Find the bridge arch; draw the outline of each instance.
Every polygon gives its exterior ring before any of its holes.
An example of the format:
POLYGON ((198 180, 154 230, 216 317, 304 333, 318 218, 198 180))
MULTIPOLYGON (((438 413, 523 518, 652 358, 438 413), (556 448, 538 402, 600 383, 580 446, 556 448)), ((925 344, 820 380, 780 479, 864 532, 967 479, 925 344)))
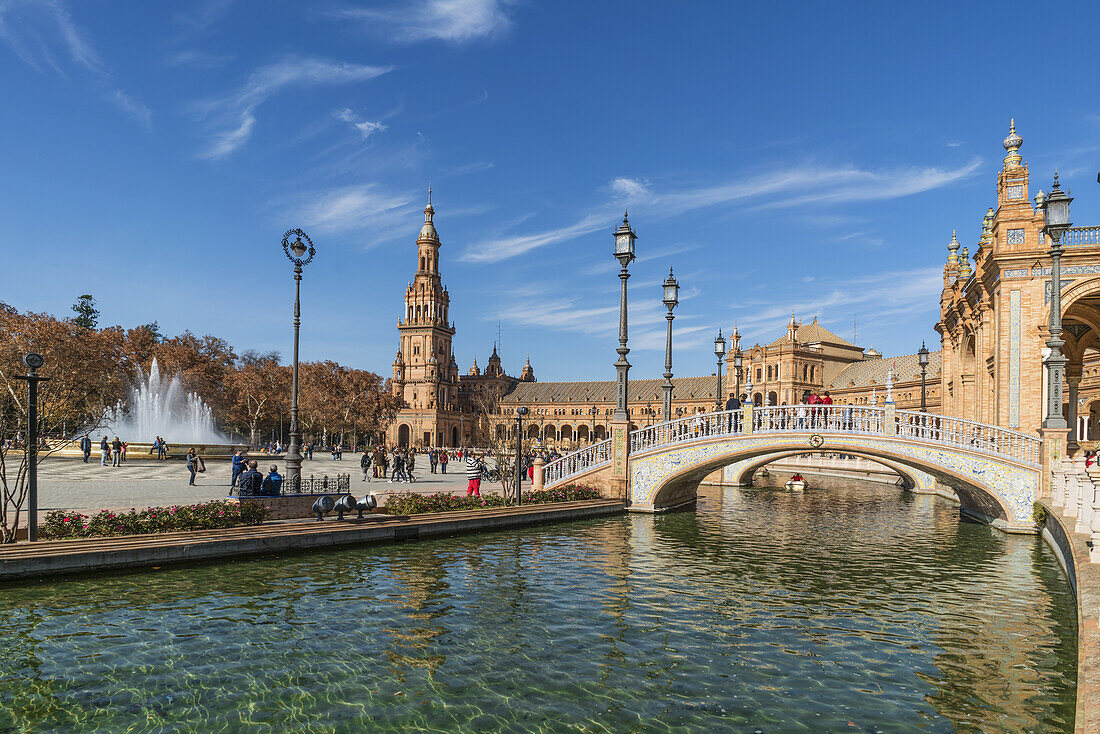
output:
MULTIPOLYGON (((763 439, 729 437, 724 441, 703 442, 699 445, 682 447, 679 451, 653 452, 632 457, 631 505, 634 510, 658 511, 694 502, 699 484, 705 476, 730 464, 780 454, 807 454, 808 437, 769 436, 763 439)), ((838 445, 831 439, 829 449, 877 461, 882 460, 926 473, 955 490, 965 514, 1003 529, 1031 529, 1031 502, 1012 502, 987 481, 981 481, 967 475, 965 466, 945 466, 934 460, 912 456, 901 446, 891 446, 885 441, 865 440, 838 445)))
MULTIPOLYGON (((725 480, 742 486, 751 486, 753 476, 758 470, 783 459, 810 454, 821 454, 829 452, 805 449, 797 451, 787 451, 739 461, 725 467, 725 480)), ((905 489, 917 489, 930 492, 934 490, 934 478, 925 472, 916 469, 880 459, 874 459, 874 463, 898 474, 902 481, 905 489)), ((845 450, 844 454, 854 456, 859 454, 845 450)))

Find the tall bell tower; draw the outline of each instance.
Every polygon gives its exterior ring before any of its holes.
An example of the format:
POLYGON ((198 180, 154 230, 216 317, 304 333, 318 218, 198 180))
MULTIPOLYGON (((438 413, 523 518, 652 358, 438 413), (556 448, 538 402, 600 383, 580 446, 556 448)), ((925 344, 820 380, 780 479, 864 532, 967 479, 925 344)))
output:
POLYGON ((417 239, 417 269, 406 290, 403 317, 398 324, 400 345, 394 368, 393 392, 404 399, 406 407, 399 412, 391 430, 391 442, 400 445, 452 445, 458 394, 458 374, 452 351, 452 339, 455 331, 449 320, 449 292, 442 284, 439 266, 439 250, 441 243, 434 224, 434 211, 429 187, 427 205, 424 210, 424 222, 417 239))

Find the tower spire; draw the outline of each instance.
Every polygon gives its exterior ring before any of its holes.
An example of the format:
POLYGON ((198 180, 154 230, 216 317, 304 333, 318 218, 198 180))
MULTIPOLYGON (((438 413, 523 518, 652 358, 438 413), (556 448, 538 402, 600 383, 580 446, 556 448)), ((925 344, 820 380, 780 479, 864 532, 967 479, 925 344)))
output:
POLYGON ((1010 124, 1010 132, 1003 142, 1003 146, 1007 152, 1004 162, 1004 168, 1020 166, 1022 162, 1022 156, 1017 152, 1023 143, 1023 139, 1016 131, 1014 123, 1014 118, 1012 118, 1010 124))

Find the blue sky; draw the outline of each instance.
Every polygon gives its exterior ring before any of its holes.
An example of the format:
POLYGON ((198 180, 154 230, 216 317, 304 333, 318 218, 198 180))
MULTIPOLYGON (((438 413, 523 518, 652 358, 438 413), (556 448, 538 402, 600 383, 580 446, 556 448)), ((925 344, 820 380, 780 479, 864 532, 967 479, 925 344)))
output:
POLYGON ((630 283, 633 377, 656 377, 662 371, 664 322, 659 285, 672 265, 683 287, 676 323, 676 374, 713 372, 712 337, 737 321, 748 343, 777 337, 792 310, 849 338, 856 317, 860 343, 892 355, 934 345, 943 262, 953 228, 973 253, 985 210, 992 204, 1010 116, 1015 117, 1036 187, 1047 188, 1055 166, 1074 190, 1076 224, 1100 223, 1096 182, 1100 126, 1094 36, 1100 5, 1059 4, 1054 18, 1036 4, 536 2, 532 0, 415 0, 411 2, 208 0, 191 3, 128 3, 112 0, 0 0, 0 134, 4 151, 0 206, 5 241, 0 299, 23 309, 64 314, 79 293, 95 294, 105 323, 133 325, 157 319, 166 333, 215 333, 244 348, 290 352, 292 281, 279 241, 286 228, 305 228, 319 249, 303 281, 302 359, 333 359, 389 375, 405 284, 415 269, 415 240, 430 179, 461 369, 486 360, 500 327, 505 368, 516 375, 528 353, 540 379, 612 379, 618 298, 611 234, 627 205, 639 238, 630 283))

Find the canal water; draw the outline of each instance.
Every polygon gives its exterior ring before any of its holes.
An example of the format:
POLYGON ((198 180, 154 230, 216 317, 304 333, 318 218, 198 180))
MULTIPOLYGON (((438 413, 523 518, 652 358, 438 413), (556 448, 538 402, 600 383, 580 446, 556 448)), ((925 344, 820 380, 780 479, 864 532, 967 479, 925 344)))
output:
POLYGON ((600 732, 661 731, 808 732, 1072 732, 1076 661, 1076 610, 1064 576, 1049 548, 1034 537, 1005 535, 981 525, 960 522, 951 504, 880 485, 835 481, 832 487, 795 494, 769 489, 703 489, 697 510, 660 516, 629 516, 518 531, 32 585, 0 590, 0 731, 271 731, 600 732))

